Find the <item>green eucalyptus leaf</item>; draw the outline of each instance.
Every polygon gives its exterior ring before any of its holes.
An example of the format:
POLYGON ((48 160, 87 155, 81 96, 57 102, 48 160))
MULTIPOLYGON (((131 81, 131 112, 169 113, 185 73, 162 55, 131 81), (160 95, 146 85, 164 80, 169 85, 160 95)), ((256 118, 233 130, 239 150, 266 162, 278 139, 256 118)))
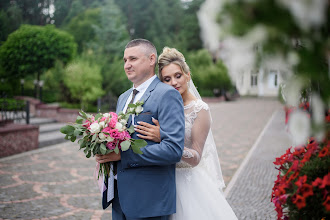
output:
POLYGON ((91 151, 89 150, 86 156, 88 158, 92 157, 91 156, 91 151))
POLYGON ((94 134, 92 138, 92 142, 94 142, 97 137, 97 134, 94 134))
POLYGON ((77 118, 76 121, 76 123, 79 124, 83 124, 84 120, 84 119, 80 117, 79 115, 77 118), (79 120, 78 118, 79 117, 81 118, 79 120))
POLYGON ((143 154, 143 153, 138 146, 137 146, 133 144, 131 146, 134 153, 139 154, 143 154))
POLYGON ((82 110, 78 113, 85 119, 87 119, 87 114, 83 111, 82 110))
POLYGON ((134 145, 140 148, 143 147, 144 147, 148 144, 147 143, 145 140, 141 139, 138 139, 134 140, 134 145))
POLYGON ((69 135, 72 135, 75 129, 72 125, 67 125, 63 127, 60 129, 60 131, 61 133, 69 135))
POLYGON ((95 117, 95 121, 102 117, 104 115, 100 113, 98 113, 95 117))
POLYGON ((129 141, 125 141, 121 142, 120 146, 121 144, 121 150, 124 151, 128 150, 131 144, 131 142, 129 141))
POLYGON ((91 150, 93 151, 97 143, 95 142, 93 142, 90 147, 91 150))
POLYGON ((135 132, 134 127, 134 125, 132 125, 126 130, 131 134, 135 132))
POLYGON ((71 140, 70 138, 71 142, 74 142, 76 140, 76 136, 72 135, 74 136, 71 136, 71 140))
POLYGON ((80 130, 75 130, 73 134, 74 136, 78 136, 82 135, 82 131, 80 130))
POLYGON ((101 154, 105 155, 107 151, 107 150, 106 146, 102 143, 101 142, 100 148, 101 154))
POLYGON ((119 153, 119 149, 117 145, 116 148, 115 147, 114 151, 117 155, 119 153))

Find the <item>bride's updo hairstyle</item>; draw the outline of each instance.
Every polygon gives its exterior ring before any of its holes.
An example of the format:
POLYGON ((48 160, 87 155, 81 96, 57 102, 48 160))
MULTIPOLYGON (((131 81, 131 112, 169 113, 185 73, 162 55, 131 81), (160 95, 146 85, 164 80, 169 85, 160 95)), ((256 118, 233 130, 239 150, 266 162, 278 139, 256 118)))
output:
POLYGON ((161 80, 162 81, 163 81, 162 72, 163 68, 168 65, 171 64, 175 64, 179 66, 182 72, 186 75, 190 72, 190 68, 189 67, 185 61, 183 54, 176 49, 174 48, 164 47, 162 52, 159 56, 158 61, 158 73, 161 80))

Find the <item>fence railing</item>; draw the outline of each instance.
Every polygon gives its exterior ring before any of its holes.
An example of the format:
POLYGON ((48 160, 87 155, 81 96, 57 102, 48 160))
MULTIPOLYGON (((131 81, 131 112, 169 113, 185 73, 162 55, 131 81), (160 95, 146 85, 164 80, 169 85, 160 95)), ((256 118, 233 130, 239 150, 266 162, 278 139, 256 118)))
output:
POLYGON ((28 124, 30 123, 29 101, 13 100, 14 99, 1 98, 0 101, 0 123, 6 123, 12 121, 16 121, 20 122, 21 120, 25 120, 25 123, 28 124))

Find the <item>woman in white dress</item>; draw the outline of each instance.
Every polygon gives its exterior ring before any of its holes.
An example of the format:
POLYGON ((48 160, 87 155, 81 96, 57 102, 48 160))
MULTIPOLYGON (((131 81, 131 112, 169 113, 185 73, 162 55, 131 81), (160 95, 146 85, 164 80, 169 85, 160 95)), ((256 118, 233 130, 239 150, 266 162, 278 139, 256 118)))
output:
MULTIPOLYGON (((169 218, 175 220, 200 220, 204 219, 211 220, 227 220, 238 219, 225 198, 222 189, 225 185, 222 175, 216 148, 210 127, 211 123, 210 111, 208 105, 202 100, 191 79, 189 68, 184 57, 180 52, 173 48, 165 47, 158 60, 159 74, 161 81, 172 86, 179 91, 183 98, 185 117, 185 141, 183 155, 181 160, 176 166, 176 186, 177 190, 176 213, 169 218)), ((135 130, 140 133, 139 137, 141 138, 160 142, 161 127, 157 120, 153 119, 153 125, 143 122, 136 126, 135 130)))

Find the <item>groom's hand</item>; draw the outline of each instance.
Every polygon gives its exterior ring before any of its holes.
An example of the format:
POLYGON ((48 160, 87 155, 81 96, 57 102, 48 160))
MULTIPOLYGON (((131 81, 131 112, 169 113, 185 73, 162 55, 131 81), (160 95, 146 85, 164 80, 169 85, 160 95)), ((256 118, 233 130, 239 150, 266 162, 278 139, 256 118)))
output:
POLYGON ((97 154, 95 158, 96 162, 100 163, 104 163, 112 161, 117 161, 121 160, 121 154, 120 150, 118 154, 117 154, 114 152, 108 153, 110 154, 103 155, 97 154))

